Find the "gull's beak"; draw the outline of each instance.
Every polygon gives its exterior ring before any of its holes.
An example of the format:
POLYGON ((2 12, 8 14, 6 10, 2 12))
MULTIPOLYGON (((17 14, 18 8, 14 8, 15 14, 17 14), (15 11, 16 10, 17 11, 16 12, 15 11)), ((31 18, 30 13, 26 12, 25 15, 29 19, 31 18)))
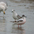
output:
POLYGON ((5 14, 5 11, 2 12, 5 14))

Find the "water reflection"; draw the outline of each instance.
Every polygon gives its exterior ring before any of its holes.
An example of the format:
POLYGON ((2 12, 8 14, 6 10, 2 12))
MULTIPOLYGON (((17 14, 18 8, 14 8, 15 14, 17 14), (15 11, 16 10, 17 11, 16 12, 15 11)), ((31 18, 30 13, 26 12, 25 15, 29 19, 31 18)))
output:
POLYGON ((0 19, 0 31, 4 31, 5 29, 5 22, 6 20, 5 19, 1 17, 3 19, 0 19))
POLYGON ((0 23, 5 23, 6 20, 3 18, 1 20, 0 18, 0 23))
POLYGON ((11 33, 21 34, 25 34, 25 29, 24 29, 21 27, 17 28, 19 27, 12 27, 12 32, 11 33))
POLYGON ((3 19, 3 23, 5 23, 5 19, 3 19))

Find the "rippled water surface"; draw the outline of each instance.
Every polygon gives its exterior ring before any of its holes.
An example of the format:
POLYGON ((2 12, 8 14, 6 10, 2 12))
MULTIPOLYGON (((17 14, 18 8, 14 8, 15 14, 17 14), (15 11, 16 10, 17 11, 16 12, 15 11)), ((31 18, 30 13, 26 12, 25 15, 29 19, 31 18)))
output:
POLYGON ((8 6, 8 8, 5 12, 7 13, 4 15, 4 19, 3 16, 3 12, 0 13, 0 34, 34 34, 34 1, 30 1, 32 2, 28 1, 18 0, 0 0, 1 1, 7 2, 8 6), (14 23, 10 22, 10 21, 14 20, 12 16, 12 11, 11 13, 12 9, 16 9, 15 10, 21 17, 23 14, 27 16, 26 21, 26 23, 20 27, 20 25, 18 29, 18 25, 15 25, 13 26, 14 23))

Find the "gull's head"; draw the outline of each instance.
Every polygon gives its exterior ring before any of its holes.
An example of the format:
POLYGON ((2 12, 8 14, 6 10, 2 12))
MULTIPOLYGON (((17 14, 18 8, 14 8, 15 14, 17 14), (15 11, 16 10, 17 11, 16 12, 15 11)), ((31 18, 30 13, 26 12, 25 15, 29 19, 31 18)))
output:
POLYGON ((22 17, 27 17, 24 15, 22 15, 22 17))
POLYGON ((13 12, 16 10, 12 9, 12 13, 13 12))

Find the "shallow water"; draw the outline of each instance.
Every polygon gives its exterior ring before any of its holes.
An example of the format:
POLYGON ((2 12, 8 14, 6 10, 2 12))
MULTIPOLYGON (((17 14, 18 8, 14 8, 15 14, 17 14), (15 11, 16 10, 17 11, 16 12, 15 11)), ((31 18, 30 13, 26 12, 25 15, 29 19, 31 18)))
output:
POLYGON ((1 1, 7 2, 8 4, 8 9, 6 10, 6 14, 4 15, 4 19, 3 17, 3 13, 1 11, 0 16, 0 34, 34 34, 34 2, 30 3, 31 2, 27 1, 22 2, 22 0, 0 0, 1 1), (15 10, 21 17, 23 14, 27 16, 26 21, 26 23, 20 27, 20 25, 18 29, 18 25, 14 25, 13 27, 13 24, 15 23, 9 22, 15 19, 12 18, 12 11, 11 13, 12 9, 16 9, 15 10))

